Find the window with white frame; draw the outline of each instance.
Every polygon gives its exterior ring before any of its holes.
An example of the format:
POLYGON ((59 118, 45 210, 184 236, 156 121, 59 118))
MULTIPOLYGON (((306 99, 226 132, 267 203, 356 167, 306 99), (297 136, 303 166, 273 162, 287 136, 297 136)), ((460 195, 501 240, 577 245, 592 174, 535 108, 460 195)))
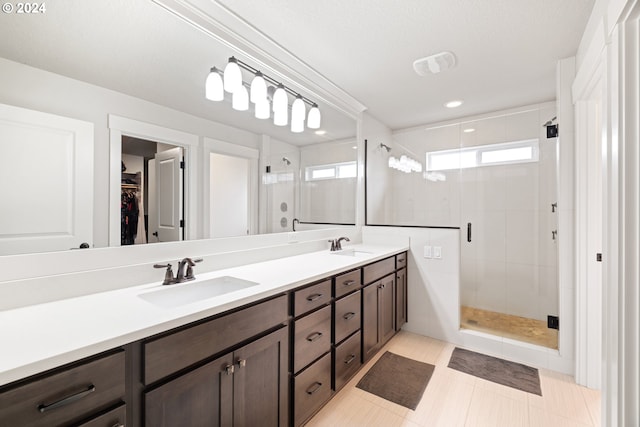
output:
POLYGON ((332 179, 355 178, 357 175, 357 165, 355 161, 351 162, 348 162, 320 165, 309 166, 305 168, 305 181, 311 181, 332 179))
POLYGON ((432 171, 451 170, 455 169, 520 163, 537 162, 539 159, 539 139, 530 139, 528 140, 461 148, 457 149, 434 151, 426 153, 426 171, 432 171))

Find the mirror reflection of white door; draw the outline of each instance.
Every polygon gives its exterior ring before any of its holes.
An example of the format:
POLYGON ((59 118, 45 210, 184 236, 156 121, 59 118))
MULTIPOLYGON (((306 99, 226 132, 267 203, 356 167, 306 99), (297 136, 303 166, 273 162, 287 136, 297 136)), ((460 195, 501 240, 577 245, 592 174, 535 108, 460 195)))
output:
POLYGON ((181 223, 183 216, 183 170, 181 166, 183 159, 183 150, 180 146, 172 149, 157 153, 154 160, 150 161, 149 176, 149 242, 181 241, 183 236, 183 227, 181 223))
POLYGON ((66 250, 93 246, 93 124, 73 119, 26 109, 0 104, 0 147, 2 151, 0 158, 0 245, 0 255, 66 250))
POLYGON ((249 234, 250 213, 249 209, 250 203, 250 159, 241 157, 215 153, 210 153, 210 223, 210 237, 215 238, 240 236, 249 234))

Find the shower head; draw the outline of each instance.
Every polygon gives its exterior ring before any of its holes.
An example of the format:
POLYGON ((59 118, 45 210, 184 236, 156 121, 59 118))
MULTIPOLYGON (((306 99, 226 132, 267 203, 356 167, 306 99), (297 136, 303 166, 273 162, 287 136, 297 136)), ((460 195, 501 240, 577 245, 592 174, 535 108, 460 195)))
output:
POLYGON ((283 157, 282 160, 285 164, 286 162, 287 167, 288 166, 292 163, 291 162, 287 157, 283 157))
POLYGON ((389 151, 390 153, 391 149, 392 148, 387 145, 383 143, 380 143, 379 147, 382 148, 384 148, 388 153, 389 151))
POLYGON ((556 115, 555 117, 554 117, 546 122, 546 123, 541 126, 543 127, 547 127, 553 125, 553 122, 556 121, 557 117, 556 115))

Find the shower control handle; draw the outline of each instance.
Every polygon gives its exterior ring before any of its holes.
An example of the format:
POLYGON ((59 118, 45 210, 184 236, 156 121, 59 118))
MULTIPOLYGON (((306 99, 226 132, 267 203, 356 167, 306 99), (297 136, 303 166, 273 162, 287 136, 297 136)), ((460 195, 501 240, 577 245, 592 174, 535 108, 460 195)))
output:
POLYGON ((470 222, 468 223, 467 224, 467 242, 471 242, 472 240, 472 223, 470 222))

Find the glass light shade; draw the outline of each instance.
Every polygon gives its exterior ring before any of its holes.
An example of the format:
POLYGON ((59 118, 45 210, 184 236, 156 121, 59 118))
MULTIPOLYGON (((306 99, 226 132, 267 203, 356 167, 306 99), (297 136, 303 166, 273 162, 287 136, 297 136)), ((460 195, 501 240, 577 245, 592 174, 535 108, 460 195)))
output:
POLYGON ((300 122, 303 126, 306 114, 306 110, 304 102, 301 96, 298 95, 294 101, 292 105, 292 109, 291 118, 292 124, 295 122, 300 122))
POLYGON ((300 133, 304 131, 304 121, 302 120, 294 120, 293 116, 293 112, 292 114, 291 125, 291 132, 296 133, 300 133))
POLYGON ((284 87, 281 83, 274 92, 273 99, 273 104, 272 106, 274 113, 284 112, 285 116, 287 115, 288 105, 288 98, 284 87))
POLYGON ((229 61, 224 70, 224 89, 226 92, 233 93, 238 90, 242 87, 242 76, 240 68, 237 63, 235 58, 231 57, 229 61))
POLYGON ((278 126, 286 126, 288 122, 288 113, 287 109, 284 109, 284 111, 274 111, 274 124, 278 126))
POLYGON ((213 67, 207 77, 205 84, 205 95, 207 99, 214 101, 222 101, 224 97, 223 83, 222 78, 218 72, 217 68, 213 67))
POLYGON ((319 129, 321 124, 321 116, 320 111, 315 103, 312 108, 309 111, 307 119, 307 127, 311 129, 319 129))
POLYGON ((269 102, 265 97, 265 99, 256 103, 255 104, 255 117, 259 119, 269 119, 270 115, 270 106, 269 102))
POLYGON ((234 92, 232 96, 232 108, 239 111, 244 111, 248 110, 249 106, 249 95, 247 89, 242 85, 239 89, 234 92))
POLYGON ((255 104, 260 103, 258 102, 266 101, 267 97, 267 86, 261 72, 257 72, 254 78, 251 83, 250 90, 250 101, 255 104))

